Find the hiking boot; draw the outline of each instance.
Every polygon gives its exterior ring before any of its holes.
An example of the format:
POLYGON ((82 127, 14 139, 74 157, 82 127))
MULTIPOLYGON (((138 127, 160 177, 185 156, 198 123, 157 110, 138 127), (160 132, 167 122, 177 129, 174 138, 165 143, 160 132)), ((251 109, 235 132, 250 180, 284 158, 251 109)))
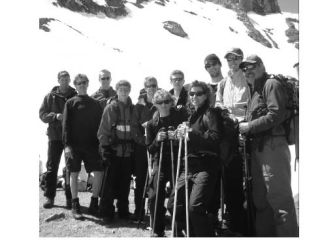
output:
POLYGON ((139 213, 134 213, 134 214, 130 216, 130 220, 135 221, 140 221, 138 220, 143 221, 144 221, 145 214, 144 211, 141 215, 140 219, 139 217, 139 213))
POLYGON ((48 198, 47 196, 46 201, 43 205, 44 208, 49 209, 53 207, 54 203, 54 199, 52 198, 48 198))
POLYGON ((161 232, 157 233, 151 233, 150 237, 165 237, 165 233, 164 232, 161 232))
POLYGON ((83 215, 82 215, 79 202, 79 198, 74 198, 76 199, 72 199, 72 213, 73 217, 77 220, 79 220, 83 219, 83 215))
POLYGON ((132 217, 131 216, 130 212, 118 212, 118 217, 121 219, 128 220, 132 217))
POLYGON ((98 202, 98 198, 96 197, 91 197, 91 201, 89 206, 89 210, 88 210, 91 215, 97 215, 99 210, 98 202))
POLYGON ((108 225, 109 224, 111 224, 113 222, 114 218, 115 217, 113 217, 106 216, 102 218, 103 222, 108 225))
POLYGON ((66 209, 71 210, 72 208, 72 199, 71 198, 67 198, 66 201, 66 209))

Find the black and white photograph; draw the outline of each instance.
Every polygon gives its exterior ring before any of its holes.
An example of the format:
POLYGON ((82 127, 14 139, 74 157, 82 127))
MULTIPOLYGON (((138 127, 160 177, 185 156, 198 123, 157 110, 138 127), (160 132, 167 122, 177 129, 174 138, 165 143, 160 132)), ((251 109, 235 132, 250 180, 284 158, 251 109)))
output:
MULTIPOLYGON (((12 187, 18 185, 13 206, 6 206, 12 235, 26 236, 15 223, 14 218, 29 224, 32 236, 37 238, 50 237, 66 238, 81 237, 95 238, 106 237, 142 238, 159 237, 304 237, 306 232, 303 228, 312 217, 303 213, 312 214, 316 197, 300 212, 300 199, 306 201, 305 189, 316 189, 316 175, 311 182, 304 181, 306 156, 315 163, 317 157, 304 149, 308 142, 300 143, 299 138, 305 136, 304 126, 310 127, 317 122, 315 108, 305 107, 305 96, 312 95, 316 99, 317 93, 306 93, 304 87, 317 75, 307 77, 304 59, 304 45, 300 41, 304 16, 308 14, 299 0, 43 0, 30 3, 30 12, 24 7, 20 7, 14 18, 21 29, 21 34, 16 27, 13 41, 16 56, 20 48, 26 48, 23 59, 30 72, 20 72, 12 57, 8 71, 23 78, 23 89, 19 89, 19 100, 15 99, 15 119, 7 122, 20 127, 9 133, 10 126, 4 123, 5 136, 10 135, 3 143, 12 143, 6 150, 11 153, 6 161, 20 159, 12 165, 24 173, 13 180, 12 187), (31 17, 32 31, 25 30, 20 11, 31 17), (10 209, 14 209, 15 217, 11 216, 10 209), (300 167, 300 154, 303 159, 300 167)), ((307 25, 316 31, 316 12, 307 25)), ((307 137, 314 144, 313 135, 311 130, 307 137)), ((316 49, 312 58, 316 61, 316 49)))

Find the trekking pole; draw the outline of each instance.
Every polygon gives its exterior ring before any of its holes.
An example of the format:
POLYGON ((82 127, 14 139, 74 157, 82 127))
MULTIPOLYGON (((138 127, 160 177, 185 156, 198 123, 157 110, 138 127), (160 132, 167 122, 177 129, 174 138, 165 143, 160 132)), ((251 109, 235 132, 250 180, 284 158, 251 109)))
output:
POLYGON ((177 201, 177 190, 178 192, 177 184, 179 176, 180 167, 181 159, 182 141, 184 139, 180 138, 179 141, 178 157, 177 162, 176 179, 174 194, 174 204, 173 209, 172 224, 171 228, 172 230, 171 236, 173 239, 174 235, 175 219, 176 215, 177 201))
POLYGON ((72 199, 71 189, 70 184, 70 171, 68 170, 67 163, 67 158, 64 153, 65 159, 65 194, 67 199, 72 199))
POLYGON ((143 209, 145 208, 145 203, 146 193, 147 185, 149 177, 149 174, 147 170, 145 181, 143 192, 140 208, 138 219, 138 223, 137 228, 139 229, 141 221, 143 209))
MULTIPOLYGON (((156 188, 156 194, 155 205, 153 221, 152 234, 154 233, 156 218, 157 210, 158 200, 159 186, 160 180, 161 168, 163 153, 163 142, 162 140, 160 147, 160 154, 159 161, 158 172, 156 188)), ((163 131, 163 129, 158 130, 161 131, 163 131)))
MULTIPOLYGON (((151 161, 151 157, 149 152, 147 149, 147 154, 148 168, 148 172, 150 178, 151 176, 152 170, 151 161)), ((147 127, 143 130, 145 130, 145 137, 147 140, 147 127)))
POLYGON ((221 171, 220 190, 220 200, 221 216, 221 230, 223 230, 227 229, 227 227, 225 217, 225 204, 224 187, 224 181, 225 175, 224 171, 224 167, 222 164, 221 171))
MULTIPOLYGON (((148 169, 147 173, 148 175, 148 179, 151 179, 152 169, 151 156, 147 148, 147 153, 148 169)), ((147 132, 148 122, 145 128, 144 127, 145 134, 145 138, 147 141, 147 132)), ((149 223, 149 228, 153 227, 152 226, 151 216, 150 214, 149 223)), ((148 214, 148 210, 150 211, 149 207, 149 203, 148 202, 147 204, 147 210, 146 214, 148 214)), ((148 201, 149 202, 150 199, 148 199, 148 201)))
POLYGON ((86 191, 89 191, 89 183, 91 172, 89 172, 87 178, 86 187, 86 191))
POLYGON ((186 123, 185 134, 184 140, 185 148, 185 197, 186 215, 186 225, 187 237, 189 237, 189 208, 188 191, 188 156, 187 144, 188 138, 188 132, 187 125, 186 123))
MULTIPOLYGON (((172 187, 173 189, 175 185, 174 170, 174 160, 173 145, 173 140, 170 140, 170 144, 171 156, 171 165, 172 181, 172 187)), ((170 126, 168 127, 168 131, 174 131, 174 127, 170 126)))
POLYGON ((245 206, 247 214, 248 233, 252 236, 254 236, 255 232, 254 225, 254 210, 253 199, 251 198, 252 188, 252 177, 250 174, 249 163, 247 158, 246 141, 246 136, 244 135, 240 135, 240 138, 242 138, 243 144, 243 151, 244 171, 244 190, 246 202, 246 206, 245 206))
POLYGON ((105 185, 106 185, 109 167, 107 166, 104 171, 102 179, 102 182, 99 193, 100 194, 100 198, 103 198, 105 190, 105 185))

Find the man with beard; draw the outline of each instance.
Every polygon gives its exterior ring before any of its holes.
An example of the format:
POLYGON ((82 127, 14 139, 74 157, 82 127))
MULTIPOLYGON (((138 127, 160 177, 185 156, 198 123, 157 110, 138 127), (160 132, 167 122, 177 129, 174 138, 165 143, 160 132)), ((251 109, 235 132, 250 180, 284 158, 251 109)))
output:
POLYGON ((240 64, 240 68, 244 71, 245 75, 252 83, 252 95, 249 102, 246 117, 246 122, 240 123, 239 128, 240 133, 246 135, 250 140, 250 144, 252 183, 252 188, 253 202, 256 210, 255 229, 257 237, 298 237, 298 228, 294 203, 292 195, 291 180, 290 153, 283 123, 286 119, 289 111, 286 107, 288 101, 286 91, 280 81, 271 77, 266 71, 264 63, 258 55, 250 55, 240 64))

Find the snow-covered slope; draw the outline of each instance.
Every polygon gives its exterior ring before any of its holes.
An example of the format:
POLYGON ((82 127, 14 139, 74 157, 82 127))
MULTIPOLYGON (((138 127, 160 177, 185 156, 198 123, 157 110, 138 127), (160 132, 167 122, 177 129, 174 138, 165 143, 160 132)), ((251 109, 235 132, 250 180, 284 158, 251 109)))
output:
MULTIPOLYGON (((143 4, 144 8, 139 8, 129 2, 125 4, 128 12, 128 16, 116 19, 108 18, 102 15, 97 16, 73 12, 67 9, 52 5, 52 0, 39 1, 39 18, 53 18, 59 21, 51 21, 46 25, 51 31, 38 30, 38 57, 41 63, 37 74, 39 86, 35 95, 39 105, 33 107, 37 110, 44 96, 56 83, 56 75, 58 71, 64 69, 70 72, 72 78, 77 73, 86 73, 90 79, 89 93, 94 92, 98 87, 98 71, 106 67, 112 72, 113 84, 120 79, 128 79, 133 85, 131 96, 135 103, 139 92, 143 85, 143 78, 149 75, 153 75, 158 79, 160 87, 170 89, 169 75, 172 70, 181 69, 185 74, 186 82, 190 82, 195 79, 209 81, 209 77, 204 68, 203 63, 205 56, 211 53, 216 53, 221 59, 223 66, 223 74, 226 75, 227 69, 227 64, 223 56, 230 47, 239 47, 243 50, 245 55, 255 53, 261 56, 265 63, 267 70, 271 73, 280 73, 297 77, 292 65, 298 61, 298 51, 293 44, 288 43, 284 32, 288 27, 285 20, 288 17, 299 19, 297 14, 286 13, 261 16, 252 13, 248 14, 254 26, 268 39, 264 31, 267 30, 273 41, 277 43, 278 48, 268 48, 250 38, 247 33, 248 30, 242 22, 237 19, 237 13, 233 11, 212 3, 195 0, 171 1, 166 2, 166 6, 162 6, 152 1, 143 4), (163 28, 163 21, 174 21, 180 24, 188 35, 186 39, 172 34, 163 28)), ((46 161, 45 133, 45 125, 36 119, 34 124, 44 129, 39 132, 38 144, 41 161, 46 161)), ((105 1, 95 1, 100 4, 105 1)))

